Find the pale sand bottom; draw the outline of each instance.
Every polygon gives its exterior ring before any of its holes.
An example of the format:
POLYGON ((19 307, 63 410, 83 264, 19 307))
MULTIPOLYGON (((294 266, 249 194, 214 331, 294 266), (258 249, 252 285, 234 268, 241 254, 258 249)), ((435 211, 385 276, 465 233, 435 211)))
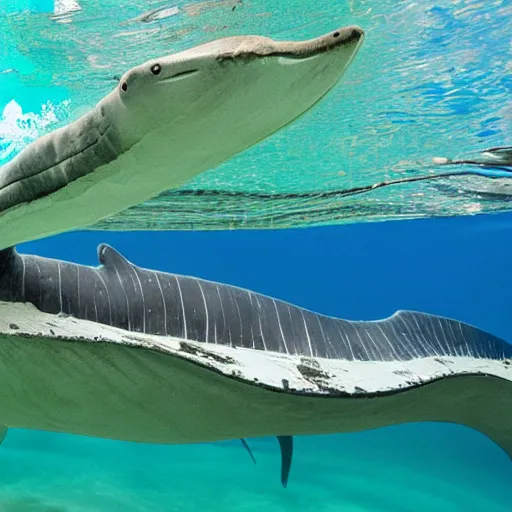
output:
POLYGON ((289 488, 284 490, 279 485, 279 456, 276 440, 249 440, 258 462, 255 467, 238 442, 182 446, 160 446, 110 441, 66 435, 11 430, 0 450, 0 511, 5 512, 104 512, 240 511, 377 512, 511 512, 512 463, 500 449, 479 433, 459 426, 422 424, 387 428, 369 432, 332 436, 297 438, 295 458, 289 488))

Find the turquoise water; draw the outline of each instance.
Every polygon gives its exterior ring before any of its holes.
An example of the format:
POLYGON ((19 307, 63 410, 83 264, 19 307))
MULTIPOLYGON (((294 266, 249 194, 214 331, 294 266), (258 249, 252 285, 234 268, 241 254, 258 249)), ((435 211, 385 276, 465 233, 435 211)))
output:
MULTIPOLYGON (((344 24, 358 23, 368 31, 367 43, 338 89, 298 123, 212 173, 200 177, 189 187, 255 191, 331 190, 431 170, 430 156, 461 155, 510 142, 510 31, 512 12, 509 2, 386 2, 325 0, 172 2, 138 0, 121 9, 119 1, 81 0, 82 10, 58 20, 49 18, 54 3, 46 0, 0 0, 0 165, 10 159, 30 141, 86 111, 116 83, 112 76, 145 59, 220 36, 252 32, 279 38, 310 37, 344 24), (178 6, 179 14, 147 24, 132 19, 155 8, 178 6)), ((298 438, 289 487, 282 490, 279 481, 279 452, 275 439, 248 440, 258 463, 254 465, 238 441, 189 446, 155 446, 11 429, 0 448, 0 512, 127 511, 216 511, 479 512, 511 512, 512 462, 499 448, 478 432, 454 425, 403 425, 364 433, 298 438)), ((271 232, 167 233, 75 233, 27 244, 19 250, 96 265, 96 244, 109 242, 141 266, 209 278, 250 288, 324 313, 352 319, 377 319, 403 308, 456 317, 512 341, 510 318, 512 280, 508 269, 512 215, 444 219, 271 232)), ((485 202, 465 195, 447 195, 429 184, 377 192, 369 198, 327 201, 321 197, 292 205, 251 200, 233 203, 228 196, 213 204, 199 198, 163 197, 102 226, 106 228, 142 227, 208 228, 275 225, 282 212, 297 211, 296 224, 395 217, 453 215, 510 209, 506 201, 485 202), (211 216, 211 207, 225 216, 211 216)))
POLYGON ((253 464, 238 442, 186 446, 158 447, 90 439, 72 436, 15 431, 10 433, 2 448, 0 478, 0 509, 7 512, 16 511, 187 511, 192 510, 225 511, 291 511, 404 512, 412 510, 422 512, 485 511, 508 512, 510 508, 510 460, 480 434, 460 427, 441 425, 409 425, 367 433, 297 439, 294 465, 290 487, 282 490, 279 483, 279 456, 274 439, 249 441, 258 464, 253 464))

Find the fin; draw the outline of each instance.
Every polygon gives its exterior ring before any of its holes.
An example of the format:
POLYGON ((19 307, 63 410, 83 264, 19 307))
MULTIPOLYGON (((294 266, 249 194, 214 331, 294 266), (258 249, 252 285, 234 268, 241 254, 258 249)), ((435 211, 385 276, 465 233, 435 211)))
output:
POLYGON ((132 266, 128 260, 117 251, 108 244, 103 243, 98 246, 97 252, 100 264, 110 268, 120 267, 118 266, 125 264, 132 266))
POLYGON ((245 439, 241 438, 240 440, 242 444, 242 446, 246 449, 250 456, 254 464, 256 464, 256 460, 248 444, 245 439))
POLYGON ((281 482, 283 487, 286 488, 288 483, 288 480, 292 462, 293 452, 293 436, 277 436, 278 441, 280 446, 281 454, 281 482))
POLYGON ((7 434, 8 428, 4 426, 0 426, 0 444, 2 444, 7 434))

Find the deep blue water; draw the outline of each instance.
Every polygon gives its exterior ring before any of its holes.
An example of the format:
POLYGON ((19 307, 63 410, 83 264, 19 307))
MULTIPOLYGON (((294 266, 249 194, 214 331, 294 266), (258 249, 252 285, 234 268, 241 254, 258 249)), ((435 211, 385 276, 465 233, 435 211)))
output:
MULTIPOLYGON (((237 442, 192 446, 148 446, 45 433, 10 431, 0 453, 0 510, 255 510, 282 511, 286 510, 409 511, 511 511, 512 462, 498 447, 476 431, 452 425, 426 424, 401 426, 370 432, 298 439, 290 486, 285 491, 279 487, 279 455, 274 439, 251 441, 258 464, 254 466, 237 442)), ((512 279, 508 260, 512 245, 512 213, 499 215, 380 223, 281 231, 129 233, 74 232, 20 246, 18 250, 89 264, 97 264, 96 245, 107 241, 137 265, 235 284, 287 300, 319 312, 354 319, 374 319, 392 314, 396 309, 413 309, 458 318, 512 341, 511 309, 512 279)))

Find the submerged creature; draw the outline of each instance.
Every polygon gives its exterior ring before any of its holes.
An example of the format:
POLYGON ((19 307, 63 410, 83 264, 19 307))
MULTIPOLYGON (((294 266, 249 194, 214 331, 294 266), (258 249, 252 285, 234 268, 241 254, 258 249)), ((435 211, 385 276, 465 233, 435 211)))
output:
MULTIPOLYGON (((335 85, 355 55, 363 39, 363 31, 358 27, 347 27, 312 40, 297 42, 277 42, 264 37, 250 36, 225 38, 173 55, 153 60, 132 69, 119 79, 119 85, 90 112, 73 123, 42 137, 0 169, 0 249, 13 246, 18 243, 85 226, 172 188, 244 150, 288 124, 309 109, 335 85)), ((102 292, 90 287, 84 296, 79 289, 74 296, 78 303, 68 308, 62 301, 70 297, 65 290, 70 268, 77 269, 77 287, 81 284, 80 267, 71 265, 62 275, 63 262, 57 262, 59 294, 52 294, 40 259, 28 260, 16 256, 14 249, 5 249, 0 257, 2 296, 8 302, 29 302, 46 313, 67 312, 77 318, 88 319, 94 313, 94 321, 134 331, 168 335, 167 319, 152 330, 150 317, 131 317, 130 305, 137 297, 128 296, 118 275, 126 303, 111 298, 112 282, 105 283, 99 271, 93 270, 106 286, 102 292), (22 267, 19 283, 15 277, 20 263, 22 267), (59 296, 58 306, 52 301, 59 296), (108 319, 102 316, 108 311, 108 319)), ((277 436, 282 450, 283 472, 282 481, 285 486, 292 456, 292 439, 288 436, 277 436)), ((56 3, 56 15, 81 8, 75 1, 56 3)), ((242 438, 242 443, 254 460, 247 442, 242 438)), ((141 287, 142 303, 147 303, 141 287)))
POLYGON ((38 139, 0 169, 0 248, 89 225, 180 185, 200 173, 213 168, 287 125, 312 107, 335 85, 357 52, 363 40, 363 31, 358 27, 346 27, 312 40, 293 42, 278 41, 258 36, 240 36, 221 39, 172 55, 152 60, 133 68, 122 76, 118 86, 88 113, 74 122, 38 139))
POLYGON ((282 484, 286 485, 292 461, 293 435, 348 432, 407 422, 424 421, 456 422, 476 429, 489 436, 512 457, 512 345, 485 332, 461 322, 427 314, 403 311, 380 321, 348 321, 318 314, 285 302, 233 286, 136 267, 108 245, 98 247, 100 267, 90 267, 52 259, 19 254, 13 247, 0 252, 0 423, 8 427, 30 428, 152 443, 186 443, 278 435, 282 454, 282 484))
POLYGON ((106 244, 99 247, 100 266, 96 268, 16 253, 15 244, 88 225, 176 186, 236 155, 299 117, 333 87, 351 61, 364 38, 359 27, 348 27, 307 42, 278 42, 255 36, 225 38, 133 68, 120 79, 119 86, 81 119, 36 141, 0 170, 0 304, 0 443, 9 426, 153 443, 187 443, 239 438, 254 460, 246 438, 276 435, 281 449, 281 482, 286 487, 292 462, 293 435, 347 432, 413 421, 446 421, 468 425, 488 435, 512 457, 512 346, 494 336, 460 322, 426 314, 403 311, 381 321, 355 322, 324 316, 263 295, 228 285, 138 268, 106 244))

